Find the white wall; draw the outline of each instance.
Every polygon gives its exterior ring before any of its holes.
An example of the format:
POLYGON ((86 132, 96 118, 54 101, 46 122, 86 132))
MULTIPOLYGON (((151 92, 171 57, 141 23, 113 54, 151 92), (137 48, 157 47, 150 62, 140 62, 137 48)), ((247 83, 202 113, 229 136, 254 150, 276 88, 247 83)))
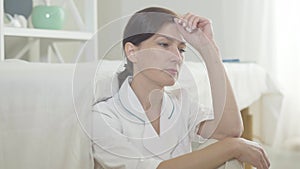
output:
MULTIPOLYGON (((264 2, 252 3, 245 0, 198 0, 190 1, 174 0, 170 1, 152 0, 128 0, 124 1, 118 0, 116 1, 104 0, 99 3, 99 26, 103 26, 104 24, 116 19, 129 15, 143 8, 151 6, 159 6, 168 8, 180 14, 190 12, 210 18, 213 22, 215 38, 220 48, 223 58, 239 58, 245 61, 255 61, 258 56, 258 51, 261 47, 260 43, 256 41, 256 37, 261 36, 261 23, 259 19, 257 23, 255 18, 260 17, 263 9, 259 4, 264 2), (245 6, 249 6, 249 10, 243 10, 245 6), (247 38, 252 37, 251 40, 247 38)), ((112 28, 115 35, 123 33, 121 29, 112 28)))
POLYGON ((122 34, 123 26, 125 25, 125 21, 122 17, 122 9, 121 11, 122 4, 122 0, 112 0, 114 1, 107 0, 103 0, 98 2, 98 33, 99 49, 98 47, 99 54, 99 58, 101 58, 105 57, 107 59, 122 59, 122 49, 120 41, 122 38, 122 34))

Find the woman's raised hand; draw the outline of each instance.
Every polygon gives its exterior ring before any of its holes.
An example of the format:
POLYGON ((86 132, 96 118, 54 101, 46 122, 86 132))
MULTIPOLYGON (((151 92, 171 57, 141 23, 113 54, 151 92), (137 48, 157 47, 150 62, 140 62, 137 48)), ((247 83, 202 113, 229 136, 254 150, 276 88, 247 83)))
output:
POLYGON ((178 29, 183 36, 183 38, 197 50, 201 50, 201 47, 205 46, 210 45, 216 49, 217 51, 216 50, 217 54, 219 52, 217 47, 213 39, 213 35, 212 22, 208 19, 204 17, 202 17, 189 13, 188 13, 179 18, 175 18, 174 20, 177 25, 178 29))
POLYGON ((210 20, 204 17, 201 17, 190 13, 186 13, 188 14, 183 15, 182 19, 187 22, 186 28, 191 30, 192 31, 198 28, 199 29, 211 40, 213 39, 212 23, 210 20))

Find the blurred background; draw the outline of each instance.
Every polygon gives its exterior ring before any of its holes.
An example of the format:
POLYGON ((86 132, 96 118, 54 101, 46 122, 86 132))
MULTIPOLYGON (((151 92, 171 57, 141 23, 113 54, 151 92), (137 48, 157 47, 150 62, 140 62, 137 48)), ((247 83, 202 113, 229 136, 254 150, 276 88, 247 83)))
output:
MULTIPOLYGON (((99 0, 97 3, 97 28, 99 31, 99 49, 101 54, 101 45, 110 44, 115 45, 110 52, 107 59, 122 59, 122 55, 120 50, 120 41, 115 40, 121 38, 124 24, 130 15, 136 11, 146 7, 155 6, 165 7, 182 14, 189 12, 212 19, 215 36, 215 40, 219 46, 221 53, 223 59, 239 59, 241 63, 255 63, 263 67, 273 80, 282 93, 284 97, 281 107, 274 105, 274 108, 280 107, 280 114, 276 115, 276 120, 263 121, 255 127, 264 127, 263 123, 276 123, 272 135, 272 144, 266 144, 258 136, 254 135, 255 139, 263 144, 268 152, 272 162, 271 169, 280 169, 284 168, 289 169, 299 168, 300 164, 300 122, 300 80, 300 19, 299 0, 192 0, 185 1, 179 0, 150 0, 99 0), (114 33, 105 34, 106 31, 114 33)), ((4 40, 5 46, 5 55, 8 58, 15 55, 29 40, 19 37, 11 37, 4 40)), ((64 30, 74 30, 79 29, 71 13, 69 4, 62 0, 56 1, 51 1, 52 4, 61 5, 65 10, 66 16, 64 30)), ((69 49, 75 49, 81 46, 72 42, 67 44, 62 43, 57 46, 65 57, 65 62, 71 62, 77 51, 69 49)), ((25 55, 25 60, 29 60, 37 58, 39 54, 35 50, 34 45, 25 55)), ((73 0, 79 12, 84 13, 84 0, 73 0)), ((37 5, 45 2, 34 0, 32 4, 37 5)))

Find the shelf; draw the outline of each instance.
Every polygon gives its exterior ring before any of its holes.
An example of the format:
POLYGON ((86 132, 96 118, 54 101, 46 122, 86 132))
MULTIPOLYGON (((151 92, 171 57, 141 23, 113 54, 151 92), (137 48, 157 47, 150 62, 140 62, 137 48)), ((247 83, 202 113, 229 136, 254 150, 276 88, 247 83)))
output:
POLYGON ((4 27, 4 36, 24 37, 43 38, 61 40, 70 40, 74 41, 75 40, 79 41, 83 41, 91 39, 93 35, 93 33, 85 32, 74 31, 56 30, 35 29, 29 28, 18 28, 4 27))
MULTIPOLYGON (((76 46, 80 50, 82 46, 89 42, 89 49, 85 51, 86 60, 96 60, 98 52, 98 43, 97 38, 93 38, 98 29, 97 18, 98 14, 97 13, 97 0, 68 0, 64 1, 58 0, 53 0, 54 3, 67 7, 66 14, 68 17, 68 21, 64 27, 68 28, 76 30, 49 30, 45 29, 23 28, 9 27, 4 25, 3 21, 4 7, 4 0, 0 0, 0 62, 8 58, 20 58, 25 57, 31 61, 51 62, 51 58, 56 57, 58 62, 64 62, 64 60, 72 60, 77 61, 76 58, 70 58, 75 55, 75 51, 64 48, 64 43, 76 46), (17 37, 24 38, 24 43, 18 43, 20 51, 6 51, 6 49, 11 49, 13 44, 20 39, 17 37), (68 43, 70 42, 77 42, 75 43, 68 43)), ((77 51, 77 54, 82 51, 77 51)))

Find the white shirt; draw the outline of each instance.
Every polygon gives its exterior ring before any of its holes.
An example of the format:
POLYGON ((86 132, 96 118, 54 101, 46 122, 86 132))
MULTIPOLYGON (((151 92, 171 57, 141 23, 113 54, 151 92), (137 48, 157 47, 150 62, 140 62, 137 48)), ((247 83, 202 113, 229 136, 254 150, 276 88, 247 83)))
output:
POLYGON ((206 120, 210 120, 214 118, 213 111, 202 106, 194 101, 190 101, 186 92, 182 89, 164 93, 161 111, 160 122, 160 135, 157 134, 147 117, 142 106, 130 85, 132 78, 131 76, 125 80, 120 89, 112 98, 106 101, 96 104, 93 109, 93 147, 95 160, 105 168, 148 169, 156 169, 160 162, 175 157, 191 152, 191 141, 203 142, 205 140, 201 136, 197 135, 198 127, 201 122, 206 120))

